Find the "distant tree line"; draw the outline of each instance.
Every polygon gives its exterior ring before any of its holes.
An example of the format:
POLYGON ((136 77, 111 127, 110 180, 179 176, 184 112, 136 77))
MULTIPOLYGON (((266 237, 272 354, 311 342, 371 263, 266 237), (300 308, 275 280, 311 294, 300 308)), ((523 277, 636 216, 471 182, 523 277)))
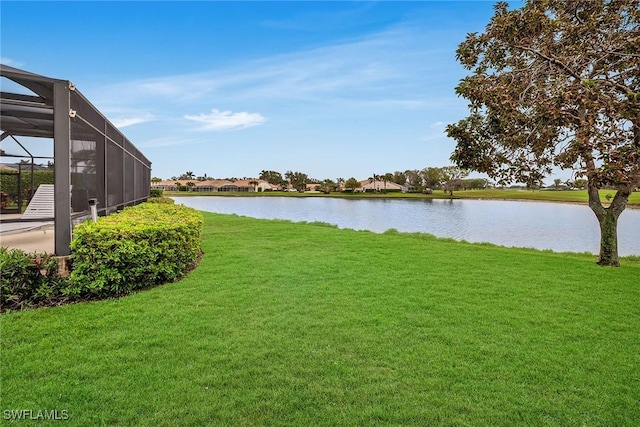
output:
MULTIPOLYGON (((455 166, 445 167, 427 167, 421 170, 415 169, 382 173, 375 173, 368 177, 369 182, 382 181, 385 188, 388 181, 406 187, 408 192, 423 192, 431 190, 443 190, 451 192, 455 190, 482 189, 491 186, 488 180, 480 178, 466 179, 468 172, 455 166)), ((327 178, 322 180, 314 178, 303 172, 289 170, 283 174, 273 170, 262 170, 259 174, 258 179, 266 181, 282 190, 291 189, 299 191, 305 191, 308 184, 316 184, 315 189, 327 193, 346 190, 353 191, 361 187, 361 181, 353 177, 347 179, 340 177, 335 179, 327 178)), ((171 177, 171 181, 182 181, 186 180, 203 181, 212 178, 206 174, 197 177, 191 170, 180 175, 171 177)), ((234 182, 240 180, 254 179, 245 177, 241 178, 232 177, 224 179, 234 182)), ((150 180, 154 183, 160 182, 162 178, 154 177, 150 180)))
MULTIPOLYGON (((456 166, 447 166, 443 167, 426 167, 420 170, 416 169, 373 174, 367 178, 369 182, 383 181, 383 192, 387 182, 391 182, 405 187, 408 192, 427 193, 433 190, 442 190, 452 195, 454 191, 477 190, 495 187, 494 183, 484 178, 467 178, 469 172, 456 166)), ((339 177, 335 179, 327 178, 322 180, 309 177, 306 173, 289 170, 283 174, 273 170, 263 170, 258 174, 258 179, 268 182, 282 190, 292 189, 301 192, 306 190, 308 184, 316 184, 314 189, 327 193, 347 190, 354 191, 361 187, 364 180, 359 180, 354 177, 346 179, 339 177)), ((567 180, 555 179, 552 185, 547 187, 555 190, 570 189, 585 189, 587 185, 587 180, 578 178, 574 180, 567 180)), ((195 186, 195 181, 204 181, 213 178, 205 174, 197 177, 191 170, 180 175, 170 177, 172 181, 192 180, 186 186, 195 186)), ((529 184, 525 186, 514 186, 513 188, 539 189, 543 186, 537 184, 529 184)), ((255 178, 246 178, 229 177, 223 179, 234 182, 240 180, 250 180, 255 178)), ((162 178, 155 177, 151 178, 152 183, 160 182, 162 178)))

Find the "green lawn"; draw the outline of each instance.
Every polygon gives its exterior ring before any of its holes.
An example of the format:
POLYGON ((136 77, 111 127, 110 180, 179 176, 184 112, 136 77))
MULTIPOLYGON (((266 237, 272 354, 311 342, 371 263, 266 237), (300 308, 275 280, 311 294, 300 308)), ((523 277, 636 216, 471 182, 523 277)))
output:
MULTIPOLYGON (((453 198, 460 199, 493 199, 516 200, 548 201, 576 203, 588 203, 587 190, 562 190, 556 191, 552 190, 538 191, 511 189, 487 189, 485 190, 470 190, 454 192, 453 198)), ((356 198, 404 198, 439 199, 452 197, 441 190, 436 190, 430 195, 418 193, 403 193, 399 192, 391 193, 331 193, 327 195, 320 193, 308 192, 304 193, 290 192, 173 192, 165 191, 164 195, 169 197, 180 196, 195 196, 260 197, 333 197, 356 198)), ((640 192, 635 192, 630 195, 628 205, 640 207, 640 192)), ((607 203, 607 196, 613 197, 617 191, 611 190, 601 190, 600 194, 602 202, 607 203)))
MULTIPOLYGON (((586 190, 562 190, 556 191, 552 190, 538 191, 510 189, 501 190, 495 189, 489 189, 485 190, 473 190, 454 192, 454 195, 461 198, 478 198, 497 199, 520 200, 548 201, 569 202, 588 203, 588 195, 586 190)), ((605 204, 607 201, 607 196, 612 197, 616 194, 616 190, 600 190, 600 198, 605 204)), ((629 205, 640 205, 640 192, 633 192, 629 198, 629 205)))
POLYGON ((1 410, 67 410, 70 426, 119 425, 123 426, 294 425, 597 426, 640 426, 640 258, 622 258, 620 268, 598 268, 592 255, 543 252, 455 242, 416 234, 356 232, 317 224, 295 224, 205 213, 204 257, 199 267, 183 280, 118 299, 1 315, 1 410))

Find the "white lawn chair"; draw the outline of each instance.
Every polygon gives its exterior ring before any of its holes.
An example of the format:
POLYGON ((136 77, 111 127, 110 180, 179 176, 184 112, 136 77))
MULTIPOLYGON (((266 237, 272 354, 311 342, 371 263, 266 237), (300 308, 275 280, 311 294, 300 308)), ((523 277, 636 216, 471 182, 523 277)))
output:
POLYGON ((54 189, 54 184, 41 184, 36 191, 29 203, 24 213, 22 214, 21 219, 35 219, 46 218, 50 219, 55 216, 54 189))
POLYGON ((26 219, 30 221, 4 222, 0 222, 0 234, 4 235, 23 232, 40 229, 46 232, 45 229, 54 224, 55 209, 54 194, 54 185, 50 184, 41 184, 33 196, 26 209, 19 219, 26 219), (33 221, 40 219, 44 221, 33 221))

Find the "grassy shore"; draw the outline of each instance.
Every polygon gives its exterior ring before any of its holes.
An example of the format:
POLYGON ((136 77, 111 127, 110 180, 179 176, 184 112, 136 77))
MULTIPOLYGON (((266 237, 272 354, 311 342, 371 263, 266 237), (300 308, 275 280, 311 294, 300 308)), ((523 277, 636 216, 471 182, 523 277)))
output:
POLYGON ((70 426, 106 425, 191 426, 218 425, 315 425, 574 426, 636 426, 640 424, 640 339, 640 258, 622 258, 622 268, 598 268, 593 255, 553 253, 450 241, 419 234, 357 232, 318 224, 298 224, 205 213, 204 259, 185 279, 118 299, 0 315, 2 342, 2 410, 66 410, 70 426))
MULTIPOLYGON (((550 190, 538 191, 511 189, 488 189, 484 190, 470 190, 454 192, 453 199, 486 199, 543 201, 573 203, 588 203, 587 190, 562 190, 556 191, 550 190)), ((180 196, 214 196, 241 197, 245 196, 264 197, 284 196, 289 197, 333 197, 356 198, 407 198, 430 199, 447 199, 452 197, 441 190, 435 190, 433 194, 427 195, 419 193, 403 193, 399 192, 391 193, 335 193, 325 194, 318 192, 307 192, 303 193, 291 192, 170 192, 163 192, 167 197, 180 196)), ((628 207, 640 207, 640 192, 633 192, 629 198, 628 207)), ((612 190, 600 190, 600 196, 603 203, 607 203, 609 198, 614 196, 616 192, 612 190)))

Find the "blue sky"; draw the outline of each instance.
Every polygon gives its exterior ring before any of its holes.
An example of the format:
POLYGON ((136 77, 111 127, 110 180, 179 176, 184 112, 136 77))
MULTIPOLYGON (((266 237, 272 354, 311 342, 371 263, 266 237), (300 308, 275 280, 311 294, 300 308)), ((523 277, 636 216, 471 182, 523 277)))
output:
POLYGON ((482 31, 493 13, 493 1, 273 2, 17 2, 1 1, 1 51, 2 63, 43 75, 70 80, 153 162, 152 175, 167 178, 189 171, 214 177, 257 177, 261 170, 301 171, 316 179, 367 178, 372 174, 448 165, 455 143, 444 135, 444 127, 467 115, 466 101, 455 96, 454 87, 467 72, 455 61, 455 49, 468 32, 482 31))

